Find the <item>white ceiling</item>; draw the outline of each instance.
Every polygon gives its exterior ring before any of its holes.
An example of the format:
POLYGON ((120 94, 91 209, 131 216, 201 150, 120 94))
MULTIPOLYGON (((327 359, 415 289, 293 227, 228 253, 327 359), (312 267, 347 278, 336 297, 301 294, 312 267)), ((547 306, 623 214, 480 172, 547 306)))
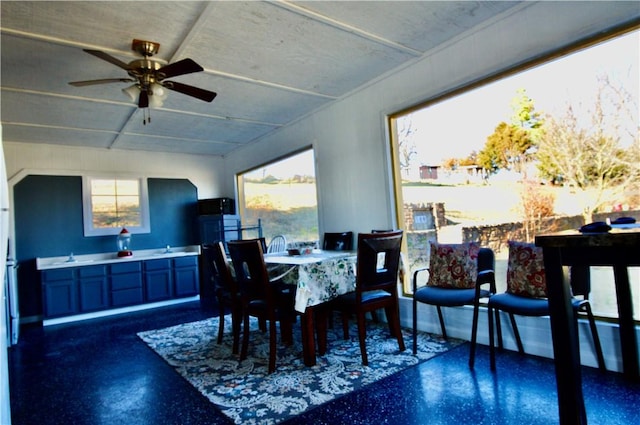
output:
POLYGON ((53 2, 1 1, 1 104, 3 140, 15 142, 59 144, 101 148, 147 150, 216 155, 224 155, 353 92, 363 85, 424 56, 437 47, 513 7, 523 7, 518 2, 423 1, 407 2, 387 1, 365 2, 236 2, 53 2), (126 72, 114 65, 84 52, 83 48, 101 50, 125 62, 138 58, 130 44, 134 38, 160 42, 160 49, 154 59, 168 63, 190 57, 204 68, 204 72, 171 78, 176 81, 217 92, 217 96, 211 104, 171 91, 162 108, 150 110, 152 122, 143 126, 143 112, 120 91, 131 83, 117 83, 80 87, 69 86, 70 81, 126 77, 126 72))

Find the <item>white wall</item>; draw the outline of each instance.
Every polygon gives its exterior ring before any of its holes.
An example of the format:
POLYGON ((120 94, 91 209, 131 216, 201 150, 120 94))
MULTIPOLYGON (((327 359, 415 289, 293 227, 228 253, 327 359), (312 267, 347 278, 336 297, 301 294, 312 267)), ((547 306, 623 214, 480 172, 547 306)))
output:
POLYGON ((67 173, 71 175, 98 173, 111 173, 136 174, 146 177, 171 178, 187 178, 198 188, 198 198, 203 199, 231 195, 220 193, 221 181, 224 177, 224 161, 221 157, 140 151, 95 149, 57 145, 14 143, 4 141, 4 151, 8 178, 11 183, 15 184, 22 174, 30 173, 59 175, 67 173))

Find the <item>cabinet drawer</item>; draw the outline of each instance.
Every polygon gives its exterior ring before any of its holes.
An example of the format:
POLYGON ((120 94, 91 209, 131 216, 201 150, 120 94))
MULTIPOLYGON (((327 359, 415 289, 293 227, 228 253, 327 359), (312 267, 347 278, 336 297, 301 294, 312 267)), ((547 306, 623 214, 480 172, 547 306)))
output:
POLYGON ((111 276, 111 290, 116 291, 124 289, 137 288, 142 288, 142 274, 139 272, 132 272, 134 273, 120 274, 111 276))
POLYGON ((145 271, 156 270, 161 270, 170 269, 171 267, 171 260, 169 259, 159 259, 157 260, 149 260, 144 262, 144 267, 145 271))
POLYGON ((174 258, 174 267, 178 268, 179 267, 196 267, 198 263, 198 257, 196 256, 185 256, 187 257, 182 257, 174 258))
POLYGON ((45 283, 53 281, 68 280, 72 280, 74 276, 73 275, 74 268, 67 268, 63 269, 51 270, 46 270, 42 272, 42 278, 45 283))
POLYGON ((141 262, 137 261, 127 262, 119 264, 111 264, 110 269, 111 274, 132 273, 141 272, 141 262))
POLYGON ((104 276, 106 275, 105 266, 99 265, 97 266, 78 267, 79 278, 93 277, 104 276))

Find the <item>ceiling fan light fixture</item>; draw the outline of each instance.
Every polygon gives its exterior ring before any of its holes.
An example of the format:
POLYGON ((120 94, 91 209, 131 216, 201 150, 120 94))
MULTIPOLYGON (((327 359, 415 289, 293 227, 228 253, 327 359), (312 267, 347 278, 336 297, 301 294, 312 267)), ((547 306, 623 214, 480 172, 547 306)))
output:
POLYGON ((137 101, 139 96, 140 90, 137 86, 136 84, 135 84, 123 89, 122 88, 122 92, 126 94, 131 100, 132 101, 137 101))

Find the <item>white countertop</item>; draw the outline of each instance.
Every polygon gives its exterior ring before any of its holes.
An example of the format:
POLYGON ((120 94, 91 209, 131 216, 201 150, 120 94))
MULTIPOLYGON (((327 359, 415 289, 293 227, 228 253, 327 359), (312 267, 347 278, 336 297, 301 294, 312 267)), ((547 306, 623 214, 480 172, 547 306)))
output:
POLYGON ((85 266, 125 262, 132 261, 139 261, 195 255, 200 255, 200 245, 192 245, 181 247, 171 247, 168 252, 166 248, 142 250, 133 250, 133 255, 125 257, 118 257, 116 252, 101 253, 81 255, 53 257, 36 258, 36 266, 37 270, 43 270, 85 266))

